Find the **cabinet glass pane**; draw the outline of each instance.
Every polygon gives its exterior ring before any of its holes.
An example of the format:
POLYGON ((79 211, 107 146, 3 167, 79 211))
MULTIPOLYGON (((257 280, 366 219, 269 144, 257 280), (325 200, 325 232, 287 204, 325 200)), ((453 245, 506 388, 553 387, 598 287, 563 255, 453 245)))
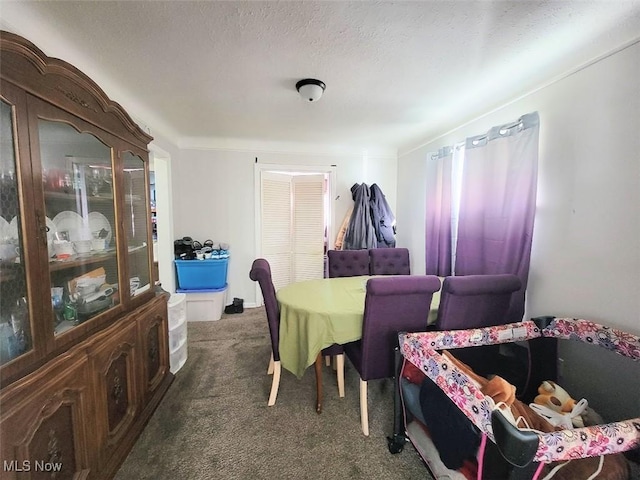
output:
POLYGON ((145 174, 145 164, 141 158, 126 151, 123 157, 124 161, 125 227, 127 239, 130 273, 130 283, 131 295, 134 296, 150 288, 150 271, 148 243, 149 208, 147 197, 148 183, 145 174))
POLYGON ((18 180, 16 160, 16 146, 14 140, 14 127, 12 107, 1 100, 0 105, 0 366, 32 349, 32 335, 28 305, 25 269, 21 257, 23 238, 20 222, 20 209, 18 193, 18 180))
POLYGON ((116 247, 115 208, 113 189, 112 149, 90 133, 81 133, 65 123, 39 120, 39 128, 46 220, 49 230, 48 241, 49 265, 54 328, 56 335, 62 333, 118 304, 118 267, 116 247))

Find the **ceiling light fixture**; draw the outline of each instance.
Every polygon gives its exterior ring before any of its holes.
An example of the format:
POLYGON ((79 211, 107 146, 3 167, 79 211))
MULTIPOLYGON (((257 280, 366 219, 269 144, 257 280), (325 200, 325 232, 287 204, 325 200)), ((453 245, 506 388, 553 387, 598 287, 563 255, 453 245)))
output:
POLYGON ((321 97, 326 87, 323 81, 315 79, 304 79, 296 82, 296 88, 302 98, 307 101, 312 102, 318 101, 321 97))

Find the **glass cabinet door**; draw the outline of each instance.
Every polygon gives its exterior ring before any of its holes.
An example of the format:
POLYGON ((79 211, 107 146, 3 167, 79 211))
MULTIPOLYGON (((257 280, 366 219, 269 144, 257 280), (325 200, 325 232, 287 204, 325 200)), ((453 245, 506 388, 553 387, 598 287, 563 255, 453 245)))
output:
POLYGON ((27 292, 26 274, 21 255, 23 244, 23 235, 20 218, 20 209, 18 185, 18 174, 16 164, 16 145, 14 139, 14 126, 12 106, 0 100, 0 366, 31 350, 33 346, 27 292))
POLYGON ((147 193, 149 189, 145 171, 145 164, 143 159, 126 151, 123 156, 124 162, 125 229, 126 233, 129 259, 128 263, 130 276, 130 295, 134 296, 150 289, 151 285, 150 277, 149 248, 148 244, 150 219, 147 193))
POLYGON ((116 244, 116 222, 113 177, 112 149, 90 133, 81 133, 66 123, 39 119, 38 123, 48 242, 49 265, 54 331, 58 335, 119 304, 118 266, 116 244))

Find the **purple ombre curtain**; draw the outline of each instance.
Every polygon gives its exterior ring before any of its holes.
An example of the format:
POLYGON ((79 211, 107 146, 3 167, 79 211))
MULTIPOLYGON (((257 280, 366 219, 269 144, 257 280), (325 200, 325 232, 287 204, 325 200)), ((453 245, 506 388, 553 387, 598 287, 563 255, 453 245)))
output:
POLYGON ((426 187, 427 195, 426 201, 425 236, 426 250, 425 254, 426 268, 426 275, 446 276, 451 275, 451 244, 452 240, 451 221, 451 192, 452 182, 451 178, 453 151, 452 147, 443 147, 427 163, 427 183, 426 187))
POLYGON ((539 115, 535 112, 523 116, 518 122, 492 128, 486 135, 468 138, 466 143, 458 226, 457 254, 455 264, 455 275, 513 273, 522 280, 522 289, 513 295, 508 316, 509 322, 521 321, 524 314, 525 297, 529 268, 536 200, 539 128, 539 115))

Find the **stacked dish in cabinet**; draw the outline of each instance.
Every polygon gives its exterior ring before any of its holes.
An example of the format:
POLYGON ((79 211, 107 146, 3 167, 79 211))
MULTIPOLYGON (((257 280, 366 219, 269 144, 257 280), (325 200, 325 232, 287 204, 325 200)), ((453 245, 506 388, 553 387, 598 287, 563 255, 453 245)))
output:
POLYGON ((183 366, 187 359, 187 321, 186 294, 182 293, 173 293, 168 302, 168 317, 169 339, 170 365, 170 371, 174 374, 183 366))

